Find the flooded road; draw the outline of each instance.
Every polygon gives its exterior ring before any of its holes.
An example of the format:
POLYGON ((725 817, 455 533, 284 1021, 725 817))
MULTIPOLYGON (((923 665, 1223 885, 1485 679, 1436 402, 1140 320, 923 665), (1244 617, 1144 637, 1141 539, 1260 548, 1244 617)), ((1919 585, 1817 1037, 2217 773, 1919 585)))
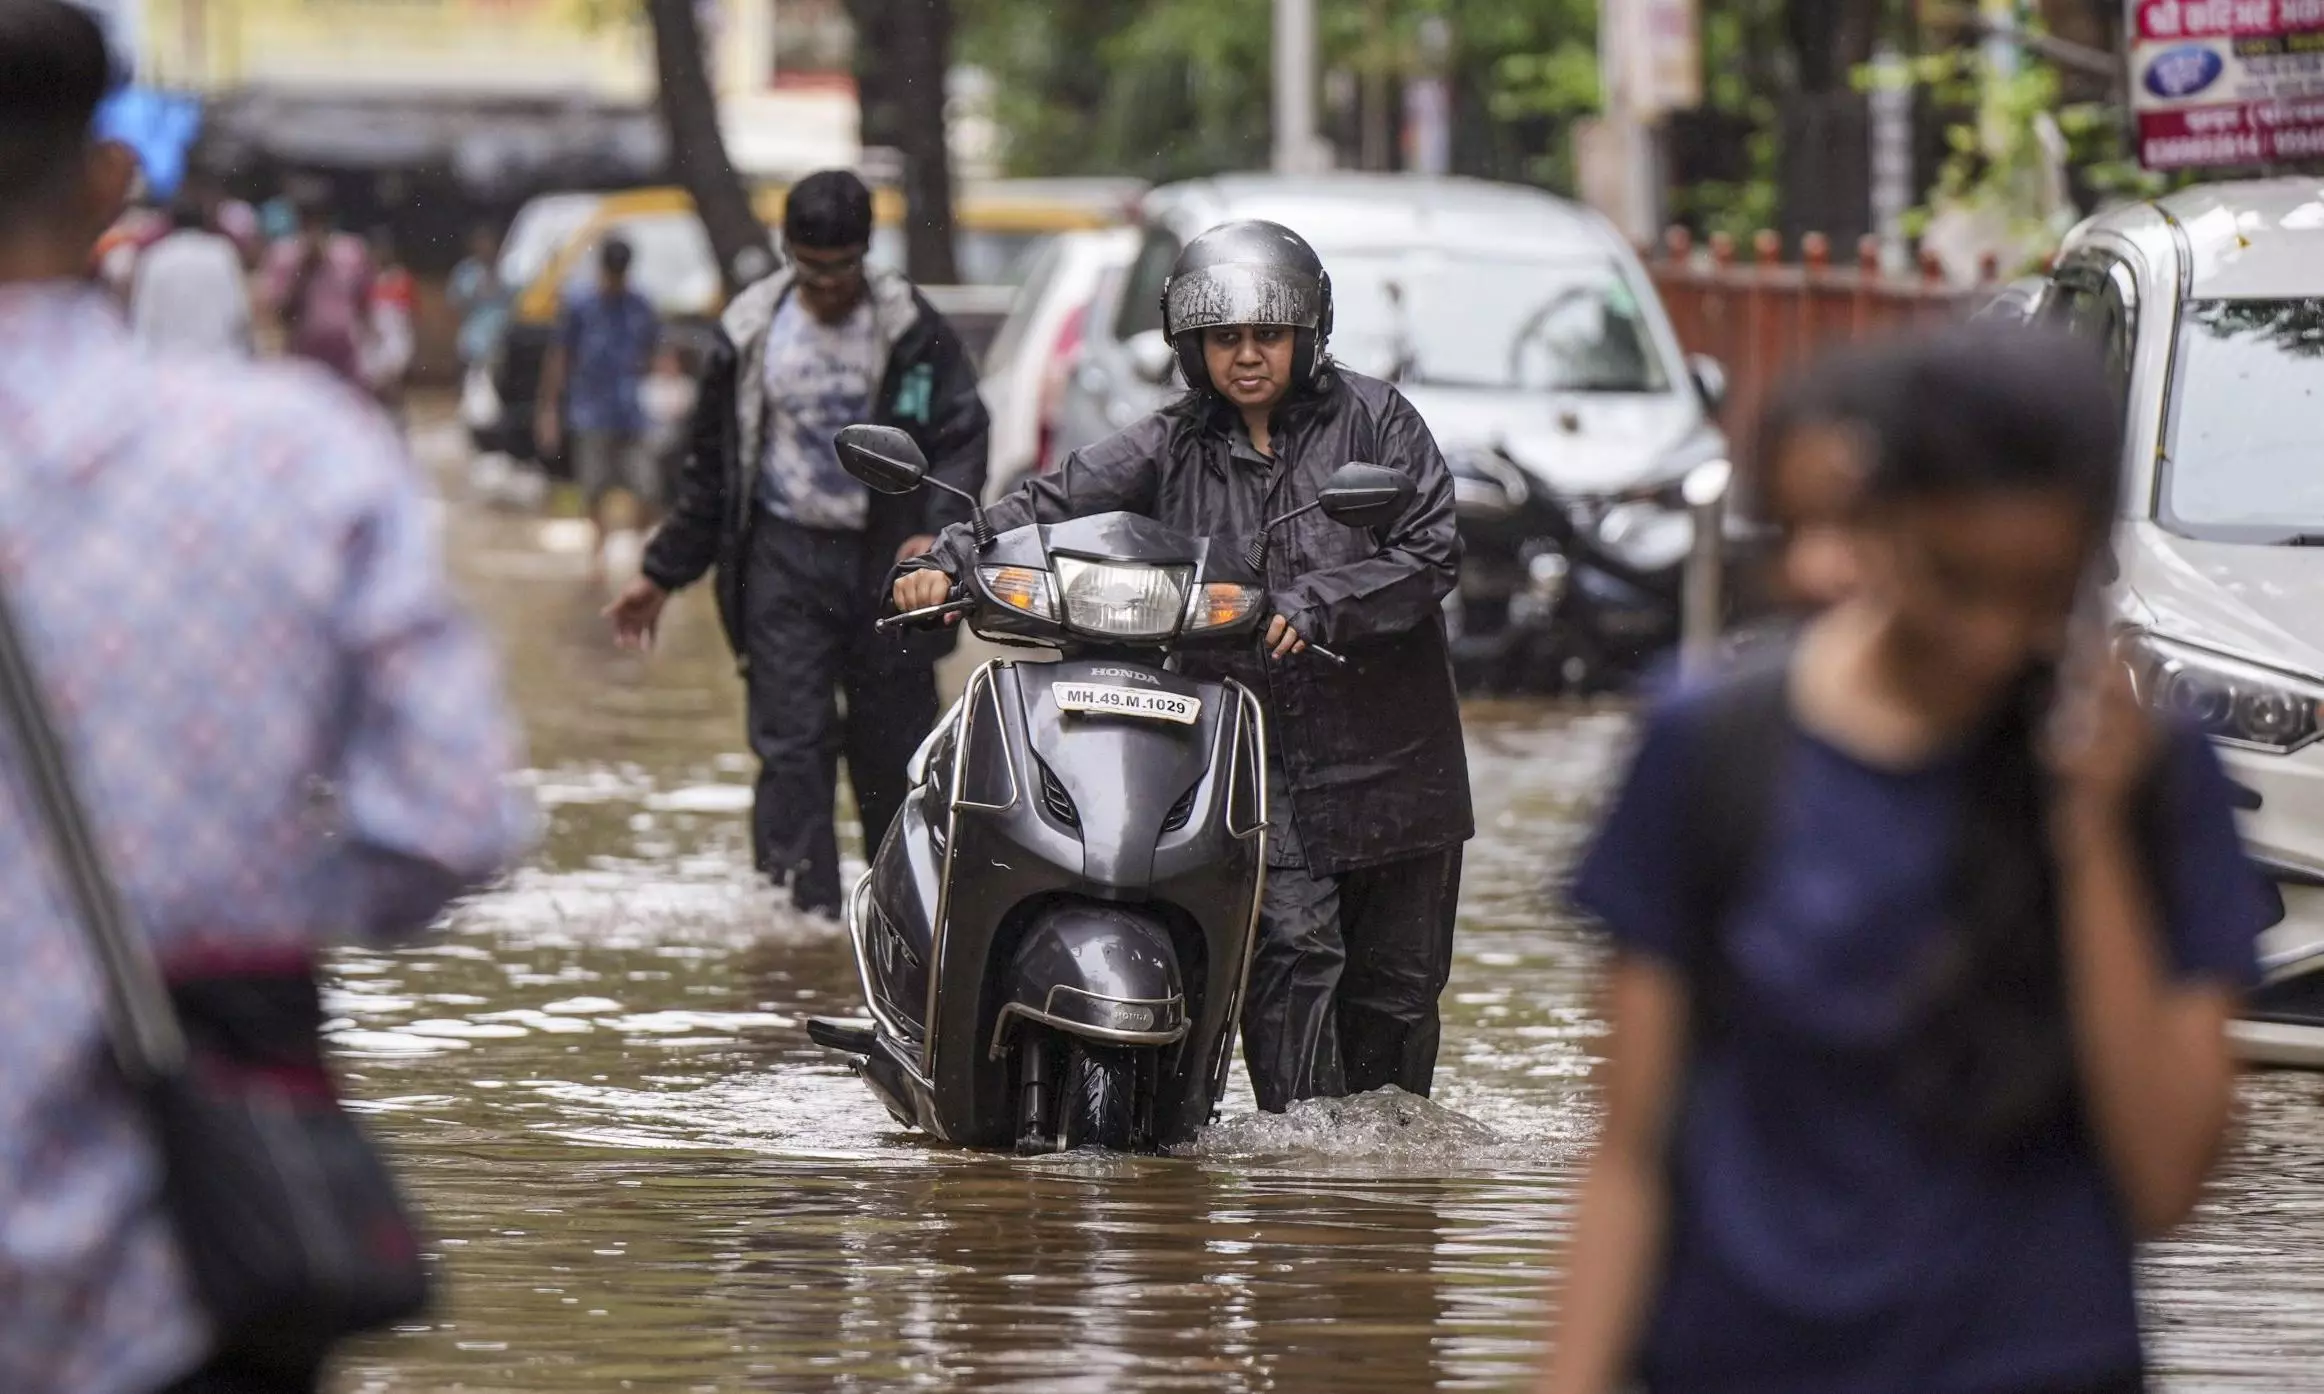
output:
MULTIPOLYGON (((1435 1105, 1362 1100, 1279 1119, 1254 1116, 1239 1072, 1220 1124, 1182 1159, 972 1157, 902 1134, 861 1085, 804 1038, 803 1017, 857 1008, 853 963, 839 932, 788 918, 746 874, 750 764, 740 756, 740 702, 705 595, 684 596, 650 660, 610 650, 581 564, 554 525, 456 510, 451 519, 465 588, 502 638, 533 748, 530 781, 548 819, 545 845, 507 887, 464 908, 441 939, 407 951, 344 954, 332 998, 340 1057, 427 1209, 450 1289, 437 1321, 361 1345, 340 1382, 344 1390, 1400 1390, 1516 1387, 1537 1352, 1537 1292, 1564 1231, 1594 1108, 1587 1083, 1597 951, 1550 894, 1624 740, 1621 713, 1509 704, 1473 707, 1468 728, 1483 834, 1471 849, 1435 1105)), ((2151 1322, 2172 1390, 2324 1388, 2324 1129, 2315 1076, 2273 1075, 2247 1084, 2252 1118, 2227 1182, 2195 1228, 2148 1260, 2151 1322)))

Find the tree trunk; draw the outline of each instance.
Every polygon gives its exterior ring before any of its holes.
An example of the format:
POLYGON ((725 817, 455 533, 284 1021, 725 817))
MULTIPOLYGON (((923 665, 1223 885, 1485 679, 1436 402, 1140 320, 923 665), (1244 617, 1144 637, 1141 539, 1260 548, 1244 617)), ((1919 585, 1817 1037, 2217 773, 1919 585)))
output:
POLYGON ((717 98, 708 73, 703 39, 694 0, 646 0, 655 42, 659 109, 666 129, 672 165, 679 182, 690 194, 716 254, 729 294, 768 273, 775 265, 766 230, 754 212, 748 190, 728 158, 719 124, 717 98))
POLYGON ((1877 0, 1789 0, 1785 19, 1797 89, 1779 99, 1779 223, 1788 249, 1806 232, 1824 232, 1836 247, 1848 248, 1871 227, 1869 105, 1852 81, 1856 70, 1870 61, 1877 30, 1877 0))
POLYGON ((847 0, 856 29, 856 63, 864 145, 891 145, 901 156, 906 211, 906 266, 911 279, 923 284, 954 284, 959 279, 955 251, 952 186, 946 115, 946 80, 950 65, 952 18, 950 0, 847 0))

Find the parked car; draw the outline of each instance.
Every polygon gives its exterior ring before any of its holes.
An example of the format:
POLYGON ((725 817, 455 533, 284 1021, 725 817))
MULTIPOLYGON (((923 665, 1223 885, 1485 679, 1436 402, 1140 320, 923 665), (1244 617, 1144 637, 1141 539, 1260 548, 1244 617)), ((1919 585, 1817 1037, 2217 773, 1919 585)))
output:
POLYGON ((2112 601, 2144 697, 2205 726, 2237 785, 2249 851, 2279 882, 2287 915, 2263 940, 2265 979, 2237 1032, 2247 1055, 2283 1063, 2324 1065, 2324 709, 2324 468, 2324 195, 2313 178, 2208 185, 2109 211, 2068 236, 2054 270, 2019 313, 2086 337, 2100 348, 2125 410, 2125 518, 2118 531, 2112 601))
POLYGON ((1053 237, 1031 261, 1011 309, 983 357, 981 390, 992 418, 990 490, 996 498, 1027 475, 1054 463, 1047 417, 1080 346, 1092 302, 1107 277, 1127 265, 1139 242, 1135 232, 1126 228, 1073 230, 1053 237))
POLYGON ((1620 235, 1590 210, 1536 190, 1463 179, 1341 174, 1309 177, 1231 176, 1165 187, 1146 197, 1140 246, 1109 303, 1095 307, 1056 413, 1057 449, 1079 448, 1125 426, 1175 394, 1175 358, 1161 336, 1161 288, 1184 241, 1223 221, 1262 217, 1289 225, 1315 245, 1331 276, 1337 304, 1330 351, 1349 367, 1396 381, 1427 422, 1454 468, 1466 554, 1459 589, 1446 608, 1459 674, 1470 687, 1594 687, 1623 681, 1677 639, 1681 570, 1694 530, 1677 485, 1695 467, 1723 457, 1727 445, 1713 419, 1723 379, 1714 364, 1684 356, 1648 277, 1620 235))
MULTIPOLYGON (((656 306, 685 350, 705 333, 725 302, 716 256, 685 191, 671 186, 586 196, 593 204, 525 279, 507 282, 518 288, 508 328, 490 372, 490 393, 472 392, 471 432, 477 448, 532 460, 534 403, 547 344, 563 300, 593 281, 598 246, 617 233, 635 248, 632 286, 656 306)), ((1063 231, 1118 226, 1132 214, 1141 182, 1116 179, 1053 180, 994 180, 964 187, 955 202, 956 251, 966 286, 930 288, 931 298, 950 315, 974 314, 997 324, 1009 304, 1012 289, 1044 239, 1063 231)), ((869 257, 878 265, 902 265, 904 201, 897 190, 875 189, 875 229, 869 257)), ((771 229, 779 225, 787 187, 769 185, 754 194, 754 208, 771 229)))

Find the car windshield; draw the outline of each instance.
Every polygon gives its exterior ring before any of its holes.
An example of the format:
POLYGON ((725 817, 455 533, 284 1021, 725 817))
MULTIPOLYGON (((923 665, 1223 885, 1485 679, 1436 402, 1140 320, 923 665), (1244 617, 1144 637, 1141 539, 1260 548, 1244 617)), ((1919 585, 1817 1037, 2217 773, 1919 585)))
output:
MULTIPOLYGON (((634 251, 629 286, 663 315, 704 315, 716 310, 721 289, 714 251, 698 219, 692 213, 671 213, 622 219, 609 230, 629 243, 634 251)), ((564 293, 568 297, 587 293, 597 284, 599 237, 578 252, 565 273, 564 293)))
POLYGON ((1428 386, 1582 392, 1662 392, 1671 382, 1636 293, 1613 261, 1600 259, 1552 260, 1417 250, 1326 250, 1321 253, 1331 274, 1335 300, 1332 352, 1357 370, 1428 386))
POLYGON ((595 194, 558 194, 534 198, 520 210, 503 239, 498 269, 501 283, 509 287, 526 287, 547 268, 559 248, 589 221, 602 200, 595 194))
POLYGON ((2324 298, 2193 300, 2185 305, 2172 381, 2173 398, 2166 447, 2165 513, 2169 521, 2184 530, 2270 541, 2324 535, 2324 469, 2318 469, 2319 440, 2324 438, 2324 298))

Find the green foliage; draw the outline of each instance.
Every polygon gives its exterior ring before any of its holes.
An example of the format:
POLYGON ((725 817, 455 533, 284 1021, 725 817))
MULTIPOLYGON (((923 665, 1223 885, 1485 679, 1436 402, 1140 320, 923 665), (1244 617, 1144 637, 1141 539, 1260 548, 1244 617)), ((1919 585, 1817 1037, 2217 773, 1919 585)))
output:
MULTIPOLYGON (((1132 173, 1158 180, 1265 165, 1270 149, 1269 74, 1272 7, 1263 0, 1090 0, 955 0, 957 56, 993 72, 1008 166, 1020 173, 1132 173)), ((1597 103, 1595 0, 1318 0, 1318 34, 1324 70, 1396 80, 1423 70, 1423 25, 1435 18, 1449 27, 1456 116, 1469 139, 1456 140, 1456 164, 1488 173, 1514 172, 1557 185, 1571 182, 1569 124, 1597 103), (1504 151, 1514 131, 1521 148, 1504 151)))
MULTIPOLYGON (((2019 50, 2011 64, 1997 65, 1982 47, 1972 46, 1920 58, 1911 64, 1904 80, 1925 90, 1936 109, 1973 113, 1945 128, 1946 155, 1924 205, 1907 218, 1907 233, 1918 236, 1936 209, 1956 207, 1996 215, 2031 265, 2043 259, 2079 214, 2075 205, 2056 200, 2050 184, 2056 152, 2045 144, 2039 130, 2046 115, 2064 141, 2063 169, 2073 172, 2081 199, 2098 203, 2158 195, 2187 181, 2142 170, 2136 162, 2124 108, 2105 102, 2063 102, 2059 71, 2030 50, 2019 50)), ((1858 73, 1860 87, 1879 81, 1875 73, 1858 73)))
POLYGON ((1704 0, 1700 15, 1705 104, 1709 111, 1738 123, 1745 132, 1742 178, 1682 184, 1671 190, 1672 219, 1700 228, 1707 235, 1723 233, 1744 244, 1755 231, 1775 225, 1779 206, 1777 116, 1770 70, 1772 56, 1778 45, 1783 0, 1704 0))

